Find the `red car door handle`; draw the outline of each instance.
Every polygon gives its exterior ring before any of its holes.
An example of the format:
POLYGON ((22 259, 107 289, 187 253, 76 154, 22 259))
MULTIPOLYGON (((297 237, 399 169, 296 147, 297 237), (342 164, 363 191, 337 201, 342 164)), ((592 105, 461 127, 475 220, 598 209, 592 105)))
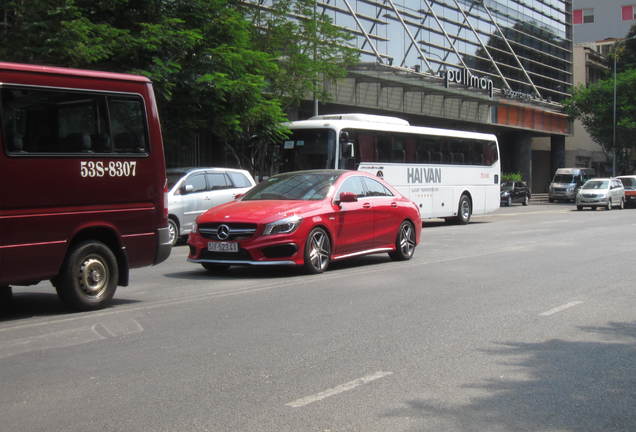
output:
POLYGON ((397 207, 397 203, 396 202, 392 202, 391 205, 391 207, 395 208, 397 207))
POLYGON ((366 209, 370 208, 371 207, 370 203, 364 203, 362 207, 366 209))

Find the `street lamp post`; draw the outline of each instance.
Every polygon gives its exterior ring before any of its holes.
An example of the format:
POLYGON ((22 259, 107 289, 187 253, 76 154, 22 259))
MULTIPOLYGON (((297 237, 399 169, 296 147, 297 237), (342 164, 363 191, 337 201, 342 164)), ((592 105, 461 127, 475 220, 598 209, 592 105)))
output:
POLYGON ((617 115, 616 117, 617 105, 617 48, 620 43, 628 40, 635 39, 636 35, 634 35, 617 42, 616 42, 614 50, 613 61, 613 122, 612 126, 613 126, 612 148, 613 152, 612 163, 612 177, 616 177, 616 160, 617 158, 616 137, 617 115))

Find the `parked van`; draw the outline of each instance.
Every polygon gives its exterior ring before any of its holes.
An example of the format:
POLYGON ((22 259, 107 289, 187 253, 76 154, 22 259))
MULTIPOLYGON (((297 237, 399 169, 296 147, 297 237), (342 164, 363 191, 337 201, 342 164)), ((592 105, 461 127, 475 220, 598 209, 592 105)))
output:
POLYGON ((129 269, 156 264, 166 259, 170 252, 167 207, 167 187, 161 130, 151 82, 143 76, 7 63, 0 63, 0 239, 0 289, 6 294, 11 285, 29 285, 50 279, 62 300, 72 308, 86 310, 103 307, 111 300, 118 285, 128 285, 129 269))
POLYGON ((552 181, 549 187, 549 202, 553 202, 556 200, 561 200, 574 201, 578 190, 587 180, 595 176, 595 170, 591 168, 559 168, 556 171, 552 181))

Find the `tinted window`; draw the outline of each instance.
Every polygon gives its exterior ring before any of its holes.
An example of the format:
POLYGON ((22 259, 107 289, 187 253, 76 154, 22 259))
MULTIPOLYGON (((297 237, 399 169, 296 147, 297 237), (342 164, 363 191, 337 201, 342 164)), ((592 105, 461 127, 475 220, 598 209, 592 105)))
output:
POLYGON ((333 130, 322 129, 318 130, 296 130, 288 139, 284 140, 280 147, 281 155, 281 171, 288 171, 333 168, 335 163, 335 133, 333 130))
POLYGON ((375 180, 364 177, 363 180, 366 186, 367 191, 366 196, 370 197, 381 196, 393 196, 390 190, 389 190, 383 185, 379 182, 375 180))
POLYGON ((238 188, 251 187, 252 185, 249 180, 243 173, 237 172, 233 172, 229 171, 231 172, 227 172, 234 186, 238 188))
POLYGON ((255 200, 321 200, 325 198, 330 188, 340 175, 338 172, 310 172, 308 173, 296 173, 280 174, 269 178, 248 191, 242 200, 246 201, 255 200))
POLYGON ((113 148, 114 152, 127 153, 141 153, 146 151, 145 137, 146 137, 143 105, 139 99, 109 98, 109 111, 111 123, 111 134, 113 138, 113 148))
POLYGON ((217 190, 226 189, 232 186, 228 182, 227 176, 223 173, 208 173, 206 174, 209 190, 217 190))
POLYGON ((140 153, 147 151, 145 114, 142 101, 138 98, 112 97, 84 92, 5 87, 0 91, 3 127, 5 135, 7 150, 10 154, 39 153, 111 153, 115 152, 140 153))
POLYGON ((196 192, 205 191, 206 189, 206 182, 204 174, 193 174, 186 179, 185 184, 186 185, 192 185, 194 189, 190 192, 196 192))
POLYGON ((359 198, 364 197, 366 193, 362 182, 362 177, 358 176, 354 176, 356 177, 351 177, 345 180, 345 181, 340 188, 339 193, 346 192, 352 192, 359 198))

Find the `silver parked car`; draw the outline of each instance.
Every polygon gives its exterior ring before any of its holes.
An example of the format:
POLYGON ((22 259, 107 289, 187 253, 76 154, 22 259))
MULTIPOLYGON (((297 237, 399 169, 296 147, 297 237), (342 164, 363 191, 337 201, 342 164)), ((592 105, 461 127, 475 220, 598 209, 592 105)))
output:
POLYGON ((168 202, 170 237, 172 244, 176 244, 180 238, 190 233, 196 218, 210 208, 232 200, 238 195, 246 192, 256 184, 249 171, 244 170, 225 168, 175 168, 167 170, 168 188, 168 202))
POLYGON ((581 210, 585 207, 590 207, 595 210, 598 207, 605 207, 608 211, 615 207, 624 208, 625 202, 625 193, 623 185, 620 180, 613 178, 595 178, 587 181, 579 190, 576 197, 576 202, 577 210, 581 210))

